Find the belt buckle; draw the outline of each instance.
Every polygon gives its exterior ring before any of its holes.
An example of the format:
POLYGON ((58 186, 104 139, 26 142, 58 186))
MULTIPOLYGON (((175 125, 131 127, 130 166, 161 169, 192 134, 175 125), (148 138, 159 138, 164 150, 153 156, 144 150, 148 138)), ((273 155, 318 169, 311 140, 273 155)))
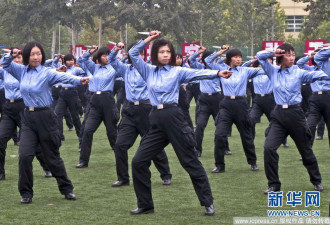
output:
POLYGON ((304 85, 306 85, 306 83, 301 84, 304 85))
POLYGON ((97 95, 101 94, 101 91, 96 91, 96 93, 97 95))
POLYGON ((139 105, 139 101, 135 101, 137 102, 134 102, 134 105, 139 105))
POLYGON ((66 87, 63 89, 67 90, 70 89, 66 87))
POLYGON ((55 88, 59 88, 59 86, 55 86, 55 88))
POLYGON ((264 95, 266 94, 261 94, 262 97, 266 96, 264 95))
POLYGON ((324 93, 322 91, 318 91, 319 96, 320 95, 324 93))
POLYGON ((35 111, 35 108, 33 107, 28 107, 29 111, 35 111))
POLYGON ((230 99, 235 99, 237 97, 235 96, 230 96, 230 99))
POLYGON ((158 105, 157 104, 157 109, 164 109, 164 105, 162 104, 158 105))
POLYGON ((212 93, 208 93, 209 96, 212 96, 212 93))
POLYGON ((10 103, 14 103, 16 101, 14 99, 10 99, 10 103))
POLYGON ((285 109, 289 108, 289 106, 287 105, 282 105, 282 108, 285 109))

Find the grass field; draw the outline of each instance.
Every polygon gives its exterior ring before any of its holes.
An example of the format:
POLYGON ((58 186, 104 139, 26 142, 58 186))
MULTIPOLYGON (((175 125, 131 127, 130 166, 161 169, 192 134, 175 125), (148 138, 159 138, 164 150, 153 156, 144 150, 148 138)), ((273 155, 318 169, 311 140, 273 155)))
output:
MULTIPOLYGON (((157 170, 151 164, 153 195, 156 213, 147 215, 132 216, 128 213, 137 206, 133 185, 120 188, 112 188, 110 184, 116 180, 114 152, 110 149, 103 124, 95 134, 89 168, 77 169, 75 167, 79 160, 78 143, 75 133, 65 130, 66 141, 62 143, 61 155, 65 163, 68 174, 75 187, 76 201, 67 201, 59 192, 54 178, 44 178, 44 174, 37 160, 34 160, 34 194, 33 203, 29 205, 21 205, 19 193, 17 189, 18 173, 18 148, 10 141, 7 148, 6 167, 6 181, 0 181, 0 224, 80 224, 221 224, 233 224, 233 217, 267 217, 267 209, 302 210, 321 210, 321 217, 327 217, 329 211, 330 169, 330 151, 326 132, 322 141, 315 141, 313 149, 318 160, 325 190, 321 194, 321 203, 319 208, 311 207, 305 208, 303 204, 294 208, 286 205, 283 199, 283 208, 267 208, 268 198, 262 193, 267 187, 267 182, 264 171, 263 157, 264 131, 268 124, 264 116, 256 129, 257 134, 255 143, 258 160, 259 172, 250 172, 250 167, 247 163, 236 127, 233 128, 233 133, 229 140, 232 156, 226 156, 226 172, 222 174, 212 174, 211 171, 214 167, 213 147, 214 131, 213 119, 211 117, 205 133, 203 154, 200 159, 208 174, 213 194, 216 213, 213 217, 203 216, 204 210, 200 205, 188 175, 180 165, 171 145, 166 147, 173 176, 171 186, 163 186, 157 170)), ((294 191, 313 191, 313 185, 309 182, 309 178, 306 170, 299 159, 299 154, 292 140, 288 138, 290 148, 279 147, 278 152, 280 156, 279 171, 283 192, 294 191)), ((129 151, 129 159, 131 160, 137 148, 140 138, 129 151)))

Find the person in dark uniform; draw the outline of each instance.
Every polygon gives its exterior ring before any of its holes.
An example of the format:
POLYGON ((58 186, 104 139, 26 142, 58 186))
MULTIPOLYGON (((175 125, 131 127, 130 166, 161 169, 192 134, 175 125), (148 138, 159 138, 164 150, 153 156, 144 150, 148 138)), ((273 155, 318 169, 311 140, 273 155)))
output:
POLYGON ((33 194, 33 181, 32 162, 39 144, 46 163, 54 177, 56 178, 60 192, 69 200, 75 200, 76 196, 73 193, 73 186, 67 175, 63 161, 60 156, 59 149, 61 142, 57 122, 57 117, 50 107, 52 103, 51 92, 51 87, 57 83, 70 83, 75 84, 84 83, 88 83, 89 78, 82 78, 63 73, 44 67, 45 58, 45 54, 41 45, 36 42, 30 42, 25 45, 23 52, 23 66, 12 62, 13 58, 17 55, 17 50, 11 54, 5 55, 3 59, 3 68, 20 82, 20 89, 23 100, 26 107, 22 119, 22 126, 19 150, 19 177, 18 188, 22 197, 21 204, 28 204, 32 202, 33 194))
MULTIPOLYGON (((118 133, 115 146, 116 166, 118 180, 112 184, 112 187, 118 187, 129 184, 128 165, 128 155, 127 153, 128 149, 132 147, 138 135, 142 137, 148 132, 149 126, 149 115, 151 108, 151 106, 147 89, 147 85, 138 72, 134 67, 129 57, 128 58, 128 64, 124 64, 116 59, 117 52, 125 47, 122 43, 118 43, 116 47, 111 52, 108 59, 112 67, 122 76, 125 86, 127 100, 124 104, 121 121, 118 128, 118 133)), ((164 185, 170 185, 172 176, 169 169, 168 160, 165 150, 163 150, 152 160, 160 173, 164 185)), ((141 57, 145 58, 145 51, 143 50, 141 54, 141 57)), ((130 50, 133 45, 131 45, 128 50, 130 50)))
POLYGON ((308 172, 312 183, 316 191, 323 191, 323 187, 321 183, 322 178, 319 170, 317 160, 313 152, 311 139, 312 135, 308 127, 303 110, 301 108, 301 83, 310 83, 317 80, 330 79, 325 73, 320 71, 308 71, 302 70, 295 66, 293 66, 295 57, 294 48, 289 44, 285 44, 279 46, 275 52, 263 51, 257 53, 257 58, 265 72, 268 76, 272 83, 274 96, 276 105, 271 115, 270 124, 267 131, 264 147, 264 163, 266 176, 268 180, 268 189, 264 191, 264 194, 279 191, 281 187, 281 183, 278 174, 278 164, 279 156, 276 152, 282 141, 288 134, 293 139, 302 157, 302 161, 308 172), (276 63, 280 66, 275 66, 269 63, 267 59, 276 55, 276 63))
POLYGON ((113 93, 115 78, 119 76, 110 64, 109 65, 108 56, 110 51, 107 47, 103 47, 98 50, 96 58, 100 64, 96 64, 89 58, 98 48, 99 46, 93 45, 92 49, 82 55, 80 65, 84 68, 85 66, 92 75, 90 82, 90 90, 92 94, 90 101, 90 110, 85 125, 82 139, 79 163, 76 166, 76 168, 84 168, 88 167, 92 147, 93 135, 101 123, 104 122, 107 132, 109 142, 112 149, 114 149, 117 136, 117 124, 119 120, 119 112, 115 104, 113 93))
MULTIPOLYGON (((223 98, 223 94, 220 85, 220 77, 210 80, 200 80, 200 93, 198 101, 198 109, 196 114, 197 118, 195 134, 196 142, 197 143, 196 148, 198 152, 198 156, 201 156, 203 148, 202 149, 202 144, 204 136, 204 131, 207 125, 210 116, 212 115, 213 119, 215 120, 220 108, 220 103, 223 98)), ((200 69, 210 69, 210 67, 205 63, 205 59, 213 53, 205 50, 206 48, 202 46, 198 51, 189 57, 189 62, 192 64, 193 68, 200 69), (202 53, 202 60, 203 64, 198 62, 197 57, 202 53)), ((225 155, 233 155, 229 148, 228 140, 227 138, 226 143, 225 155)), ((220 52, 222 54, 228 50, 229 46, 224 45, 220 52)))
POLYGON ((212 171, 212 173, 221 173, 225 172, 225 166, 224 157, 227 146, 226 141, 229 134, 232 124, 235 124, 241 136, 241 140, 248 164, 250 164, 252 171, 258 171, 257 160, 252 132, 252 129, 248 114, 249 108, 246 99, 246 89, 248 80, 256 76, 264 74, 261 68, 255 68, 241 67, 242 59, 242 54, 240 50, 236 49, 230 49, 226 55, 226 65, 220 65, 214 61, 218 56, 222 54, 221 51, 212 54, 205 59, 206 64, 212 69, 223 70, 225 69, 233 71, 233 75, 228 79, 221 78, 222 88, 224 94, 224 98, 220 104, 220 109, 215 122, 216 126, 215 137, 215 145, 214 149, 215 161, 215 167, 212 171))
POLYGON ((142 139, 139 147, 132 161, 132 169, 134 189, 137 197, 137 202, 138 208, 131 211, 131 215, 145 214, 154 212, 154 206, 151 193, 151 174, 149 168, 151 160, 158 154, 171 142, 181 164, 190 176, 192 182, 201 205, 205 207, 205 215, 214 215, 213 199, 210 187, 206 173, 194 150, 195 142, 192 129, 189 126, 183 115, 182 110, 177 106, 179 89, 181 85, 195 79, 211 79, 218 76, 229 77, 231 73, 228 71, 221 72, 212 70, 196 70, 175 66, 175 52, 172 44, 168 40, 162 39, 155 40, 152 46, 151 53, 151 59, 152 65, 147 64, 140 56, 140 53, 149 42, 159 37, 161 33, 158 31, 151 31, 149 36, 143 41, 141 41, 129 51, 129 55, 135 67, 147 84, 151 105, 153 106, 149 116, 150 120, 150 128, 148 132, 142 139))
MULTIPOLYGON (((69 109, 75 129, 77 137, 79 137, 81 125, 78 109, 78 105, 77 104, 79 100, 77 89, 74 85, 70 84, 61 84, 62 88, 61 88, 58 100, 55 108, 55 112, 58 118, 59 130, 63 141, 65 138, 63 132, 63 117, 68 109, 69 109)), ((66 72, 78 76, 86 76, 86 72, 79 67, 75 67, 74 64, 76 60, 72 54, 68 54, 63 57, 63 62, 66 67, 66 72)))

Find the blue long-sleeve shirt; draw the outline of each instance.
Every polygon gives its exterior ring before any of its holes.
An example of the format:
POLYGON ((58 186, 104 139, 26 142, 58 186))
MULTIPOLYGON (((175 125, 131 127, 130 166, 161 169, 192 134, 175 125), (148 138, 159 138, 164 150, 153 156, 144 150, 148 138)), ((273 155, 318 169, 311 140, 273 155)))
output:
POLYGON ((271 81, 273 87, 273 91, 276 104, 281 105, 293 105, 298 104, 302 101, 301 90, 301 83, 311 83, 317 80, 330 79, 324 72, 320 71, 310 71, 302 70, 297 67, 293 66, 288 68, 282 69, 278 66, 275 66, 268 62, 267 58, 273 57, 273 54, 266 51, 262 51, 257 53, 257 57, 261 65, 265 72, 268 76, 271 81))
POLYGON ((19 81, 21 94, 25 105, 29 107, 46 107, 51 105, 53 100, 51 93, 51 87, 58 83, 64 83, 81 84, 81 78, 76 76, 71 75, 66 73, 58 72, 56 70, 45 67, 41 65, 37 67, 31 69, 28 65, 26 66, 18 64, 12 62, 13 58, 11 55, 8 54, 4 56, 2 64, 4 69, 19 81))
POLYGON ((223 92, 225 96, 245 96, 246 92, 246 88, 248 80, 260 75, 264 75, 264 71, 260 68, 252 68, 242 67, 238 66, 234 68, 232 68, 226 64, 222 66, 217 63, 214 62, 214 59, 218 57, 218 54, 215 52, 207 57, 205 60, 206 64, 212 69, 223 71, 221 70, 230 70, 233 72, 230 78, 226 79, 221 79, 222 84, 223 92))
POLYGON ((134 66, 139 72, 143 79, 146 81, 150 99, 152 105, 154 106, 162 104, 167 104, 178 103, 179 87, 184 83, 188 83, 193 80, 198 79, 210 79, 214 78, 218 76, 218 71, 210 70, 198 70, 175 66, 166 65, 162 67, 158 67, 153 65, 148 64, 141 58, 139 53, 144 49, 147 43, 142 40, 129 51, 129 54, 134 66))
POLYGON ((136 69, 136 68, 129 64, 125 64, 121 62, 116 59, 116 56, 118 52, 114 50, 113 49, 109 55, 108 59, 111 65, 116 71, 118 73, 122 76, 125 83, 125 85, 126 99, 131 102, 141 101, 150 99, 149 98, 149 97, 147 89, 147 84, 136 69))
MULTIPOLYGON (((325 91, 329 91, 330 89, 330 82, 326 80, 316 80, 315 82, 311 83, 311 88, 313 92, 325 91)), ((310 58, 309 56, 305 56, 297 61, 297 64, 300 69, 303 69, 309 71, 316 71, 320 70, 319 67, 315 66, 309 66, 305 64, 310 60, 310 58)))
MULTIPOLYGON (((87 75, 85 71, 82 68, 74 66, 72 66, 67 68, 66 73, 68 73, 72 75, 83 77, 87 75)), ((64 83, 59 86, 61 86, 65 88, 69 88, 74 87, 77 85, 73 85, 68 83, 64 83)))
POLYGON ((111 65, 109 64, 102 66, 99 64, 95 64, 91 59, 90 61, 91 54, 88 52, 86 52, 82 55, 80 63, 89 70, 92 75, 89 82, 90 86, 89 87, 89 91, 93 92, 102 91, 113 91, 114 83, 116 77, 119 76, 111 65))
POLYGON ((18 80, 11 75, 5 70, 2 68, 0 68, 0 78, 3 82, 4 87, 5 91, 5 98, 9 100, 14 99, 18 99, 22 98, 19 87, 19 83, 18 80))
MULTIPOLYGON (((220 84, 220 77, 218 77, 211 80, 201 80, 200 83, 200 91, 203 93, 214 93, 219 92, 221 91, 220 84)), ((200 53, 196 52, 194 54, 189 57, 189 61, 193 66, 194 68, 199 69, 207 69, 204 64, 199 63, 198 59, 196 58, 200 55, 198 54, 200 53)))
POLYGON ((321 70, 325 72, 326 74, 330 76, 330 49, 322 49, 314 55, 314 60, 321 70))
MULTIPOLYGON (((253 78, 254 93, 256 94, 263 95, 272 93, 272 87, 271 82, 267 75, 266 74, 264 75, 260 75, 253 78)), ((242 63, 242 67, 248 67, 253 63, 251 59, 250 61, 248 61, 243 64, 242 63)))

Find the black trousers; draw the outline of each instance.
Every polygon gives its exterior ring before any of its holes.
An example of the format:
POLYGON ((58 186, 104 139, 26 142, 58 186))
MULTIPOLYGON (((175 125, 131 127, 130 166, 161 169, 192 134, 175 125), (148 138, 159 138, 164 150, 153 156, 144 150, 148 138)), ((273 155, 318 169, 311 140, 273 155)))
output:
POLYGON ((301 91, 302 99, 301 106, 307 118, 309 111, 309 99, 312 94, 312 92, 310 84, 303 84, 301 87, 301 91))
MULTIPOLYGON (((198 102, 199 106, 197 114, 197 121, 195 133, 196 143, 196 150, 200 152, 203 150, 202 146, 204 134, 204 131, 207 125, 210 116, 212 116, 215 122, 215 120, 217 115, 218 115, 220 107, 220 103, 223 99, 223 95, 222 94, 210 95, 204 93, 200 93, 200 98, 199 96, 198 102)), ((225 151, 229 151, 228 137, 225 142, 226 147, 225 151)))
POLYGON ((195 113, 195 124, 197 124, 197 115, 199 104, 198 105, 198 100, 200 93, 200 83, 192 83, 194 84, 189 84, 186 86, 187 94, 187 98, 188 104, 190 104, 192 99, 193 97, 194 99, 196 104, 195 113))
POLYGON ((311 133, 306 121, 304 112, 298 104, 297 107, 293 107, 285 109, 275 106, 275 108, 271 114, 271 120, 266 132, 266 138, 264 146, 264 165, 269 188, 272 186, 280 189, 281 183, 278 174, 278 164, 279 156, 277 153, 277 149, 281 144, 283 139, 288 135, 293 139, 302 157, 303 164, 306 168, 309 174, 311 182, 315 185, 321 183, 321 175, 319 171, 317 160, 313 152, 312 147, 311 133))
POLYGON ((325 128, 325 122, 323 118, 322 116, 318 124, 317 125, 317 136, 319 136, 323 137, 325 128))
POLYGON ((190 114, 189 110, 190 106, 190 104, 188 102, 187 96, 187 92, 185 88, 182 86, 181 86, 179 91, 178 106, 181 108, 184 115, 185 120, 186 120, 191 128, 194 129, 194 128, 190 114))
POLYGON ((33 197, 33 181, 32 162, 33 160, 39 145, 46 164, 54 177, 56 178, 60 192, 64 195, 72 192, 73 186, 67 175, 63 160, 60 156, 59 147, 61 146, 61 142, 56 115, 50 108, 38 111, 29 111, 25 109, 22 119, 22 127, 20 144, 19 149, 19 177, 18 188, 22 197, 33 197))
POLYGON ((77 85, 77 90, 78 94, 82 107, 84 107, 85 108, 87 104, 88 100, 86 94, 87 88, 88 90, 88 85, 77 85))
MULTIPOLYGON (((142 138, 146 134, 149 128, 149 114, 151 109, 151 105, 147 104, 133 105, 125 101, 122 112, 122 118, 118 128, 118 133, 116 142, 115 147, 116 165, 117 175, 119 181, 129 181, 128 164, 128 156, 127 152, 129 148, 131 148, 139 134, 142 138)), ((168 159, 164 148, 153 160, 156 167, 160 173, 161 180, 171 179, 172 175, 168 164, 168 159)))
POLYGON ((214 155, 215 157, 215 163, 216 167, 225 168, 225 164, 224 159, 225 151, 227 147, 226 143, 231 127, 234 122, 240 134, 241 140, 248 164, 256 164, 257 157, 256 156, 254 143, 252 135, 252 129, 248 113, 249 108, 247 104, 246 97, 238 99, 228 99, 224 98, 220 104, 220 109, 216 120, 215 143, 214 155))
POLYGON ((207 175, 201 163, 198 159, 197 155, 194 149, 195 143, 193 131, 184 119, 182 111, 179 107, 173 106, 173 107, 162 109, 163 110, 152 109, 150 115, 150 123, 151 127, 146 135, 142 138, 141 143, 132 161, 132 166, 133 182, 139 208, 152 208, 154 207, 151 190, 151 174, 149 168, 152 159, 157 155, 170 143, 171 143, 182 166, 188 173, 190 177, 197 195, 202 206, 210 206, 213 202, 213 198, 207 175))
POLYGON ((80 132, 79 137, 79 149, 81 149, 81 145, 83 137, 84 130, 85 126, 90 110, 91 106, 90 101, 90 99, 92 95, 90 92, 88 92, 87 97, 87 104, 85 108, 84 109, 84 118, 82 123, 80 132))
POLYGON ((1 90, 0 91, 0 112, 2 115, 3 111, 3 105, 5 102, 6 101, 5 96, 5 90, 3 89, 1 90))
MULTIPOLYGON (((57 87, 53 86, 52 89, 52 94, 53 102, 51 106, 51 107, 55 112, 55 108, 59 98, 61 87, 59 86, 57 87)), ((73 123, 71 115, 68 109, 67 107, 66 112, 64 115, 64 119, 65 117, 66 124, 68 128, 73 128, 73 123)))
POLYGON ((119 112, 120 112, 121 108, 122 104, 123 106, 124 99, 126 99, 125 86, 124 81, 120 80, 115 80, 113 92, 114 96, 116 96, 116 106, 119 112))
POLYGON ((79 97, 76 88, 70 88, 67 90, 63 87, 60 92, 60 96, 57 103, 55 108, 55 112, 58 117, 59 130, 62 138, 62 140, 64 136, 63 133, 63 117, 65 114, 67 110, 68 107, 73 121, 73 123, 77 136, 79 137, 81 127, 81 123, 78 110, 78 105, 77 105, 79 97))
POLYGON ((119 118, 119 113, 115 105, 115 101, 112 92, 102 92, 102 94, 93 94, 90 101, 90 110, 85 124, 81 146, 80 158, 80 162, 88 164, 91 152, 93 137, 93 135, 102 122, 102 120, 106 128, 108 139, 111 147, 114 149, 117 136, 117 125, 119 118))
MULTIPOLYGON (((313 93, 309 100, 309 114, 307 119, 309 128, 310 128, 312 136, 312 145, 315 137, 316 126, 320 121, 322 117, 323 117, 329 131, 330 123, 330 93, 324 94, 318 95, 320 94, 315 94, 313 93)), ((330 147, 330 131, 329 133, 328 131, 329 145, 330 147)))

